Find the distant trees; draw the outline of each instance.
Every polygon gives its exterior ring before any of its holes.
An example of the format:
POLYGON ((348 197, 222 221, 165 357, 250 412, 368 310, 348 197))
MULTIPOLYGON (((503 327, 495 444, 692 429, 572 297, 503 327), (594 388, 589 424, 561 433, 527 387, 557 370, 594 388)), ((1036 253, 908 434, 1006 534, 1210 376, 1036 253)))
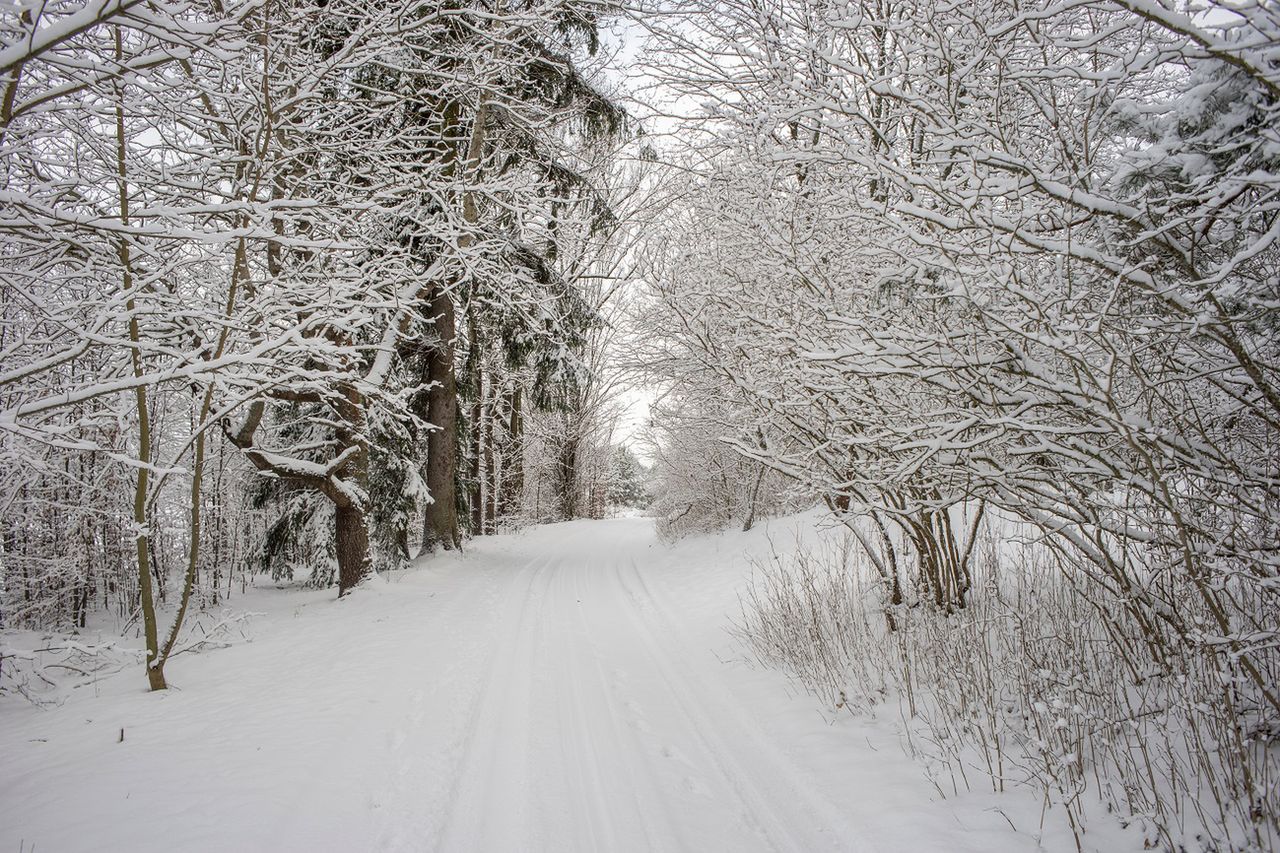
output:
POLYGON ((437 334, 423 365, 427 419, 432 425, 425 480, 434 498, 424 518, 423 550, 459 545, 458 495, 468 508, 466 527, 474 533, 491 532, 498 513, 512 511, 510 496, 520 494, 523 416, 527 403, 544 404, 557 385, 576 382, 583 337, 595 319, 576 282, 556 267, 563 232, 582 222, 594 228, 614 215, 595 187, 611 147, 622 138, 625 114, 574 65, 573 50, 595 54, 598 20, 607 7, 570 3, 486 21, 483 27, 460 27, 441 36, 457 58, 444 61, 454 76, 471 65, 470 80, 454 80, 442 95, 432 82, 418 118, 444 131, 435 154, 452 174, 465 174, 468 185, 452 199, 465 230, 460 243, 467 248, 490 247, 502 264, 460 270, 459 278, 436 289, 430 307, 437 334), (459 412, 455 388, 471 403, 459 412), (524 278, 524 288, 512 288, 511 275, 524 278))
POLYGON ((612 457, 607 499, 611 505, 635 508, 645 508, 649 503, 648 471, 632 450, 626 445, 620 444, 615 446, 612 457))
POLYGON ((637 245, 647 238, 657 198, 645 185, 647 167, 615 158, 604 164, 597 187, 597 199, 611 214, 603 219, 578 218, 561 220, 555 231, 554 264, 560 276, 574 285, 594 319, 580 339, 580 370, 569 380, 547 387, 532 399, 536 405, 525 417, 527 428, 524 507, 528 516, 543 521, 602 516, 607 508, 612 459, 622 407, 619 398, 628 378, 629 367, 620 347, 630 299, 627 286, 633 279, 633 253, 637 245))

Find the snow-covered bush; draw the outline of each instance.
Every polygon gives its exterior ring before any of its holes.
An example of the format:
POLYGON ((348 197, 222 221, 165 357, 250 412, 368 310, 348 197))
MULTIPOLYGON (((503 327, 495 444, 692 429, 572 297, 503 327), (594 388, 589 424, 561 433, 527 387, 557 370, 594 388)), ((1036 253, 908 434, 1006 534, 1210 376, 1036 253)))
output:
MULTIPOLYGON (((762 661, 784 668, 829 705, 864 714, 888 703, 902 713, 904 747, 924 761, 942 793, 1033 785, 1053 807, 1064 809, 1077 833, 1087 833, 1087 818, 1097 804, 1143 829, 1151 845, 1167 851, 1266 851, 1280 841, 1280 757, 1274 746, 1274 721, 1259 690, 1245 677, 1225 682, 1214 652, 1155 642, 1128 613, 1122 596, 1100 596, 1094 585, 1080 583, 1082 565, 1063 565, 1063 556, 1037 544, 1017 544, 1006 529, 999 538, 984 532, 975 562, 975 591, 966 608, 947 614, 930 607, 888 604, 879 575, 849 534, 757 563, 755 578, 745 597, 739 631, 762 661)), ((1182 592, 1188 616, 1209 621, 1207 609, 1188 588, 1182 592)))

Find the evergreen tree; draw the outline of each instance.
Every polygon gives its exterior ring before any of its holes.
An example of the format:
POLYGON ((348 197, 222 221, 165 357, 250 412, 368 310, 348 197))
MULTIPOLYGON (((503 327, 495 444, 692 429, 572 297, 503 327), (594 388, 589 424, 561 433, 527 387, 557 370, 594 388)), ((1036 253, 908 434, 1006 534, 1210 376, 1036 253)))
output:
POLYGON ((650 497, 648 486, 648 471, 628 446, 621 444, 615 447, 612 455, 608 495, 608 502, 613 505, 644 509, 649 505, 650 497))

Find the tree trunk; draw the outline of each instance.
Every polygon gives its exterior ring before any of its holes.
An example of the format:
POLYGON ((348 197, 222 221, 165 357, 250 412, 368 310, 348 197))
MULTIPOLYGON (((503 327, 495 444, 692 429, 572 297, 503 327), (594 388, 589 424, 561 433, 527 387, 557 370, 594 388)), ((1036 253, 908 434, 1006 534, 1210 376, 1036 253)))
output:
POLYGON ((523 457, 522 387, 517 383, 512 386, 510 402, 510 417, 507 430, 508 447, 507 456, 504 460, 504 472, 498 514, 504 517, 518 511, 521 507, 524 486, 523 457))
POLYGON ((454 357, 454 345, 456 334, 456 319, 452 298, 441 288, 432 293, 431 306, 439 342, 428 358, 428 379, 431 384, 428 397, 427 420, 433 427, 427 439, 426 483, 433 501, 425 510, 423 540, 420 556, 440 548, 451 550, 460 547, 456 491, 458 436, 458 404, 454 357))
POLYGON ((496 492, 498 487, 494 448, 494 430, 493 423, 498 414, 495 410, 497 401, 496 397, 488 408, 484 418, 482 467, 483 494, 482 531, 490 536, 496 532, 496 492))
POLYGON ((742 528, 743 532, 750 531, 754 525, 757 505, 759 493, 767 468, 764 464, 760 464, 748 500, 747 514, 742 528))
MULTIPOLYGON (((138 420, 138 461, 133 504, 133 531, 146 650, 146 667, 149 685, 152 690, 166 689, 162 662, 159 657, 157 622, 152 587, 147 505, 149 476, 152 454, 147 386, 139 384, 134 391, 136 412, 138 420)), ((141 334, 136 309, 130 245, 127 236, 122 234, 119 240, 118 251, 122 274, 122 289, 126 296, 131 365, 135 378, 143 374, 140 344, 141 334)), ((117 100, 115 108, 116 160, 120 224, 127 229, 130 223, 130 200, 126 172, 127 153, 123 98, 123 91, 117 87, 117 100)), ((118 62, 124 57, 120 27, 114 29, 115 53, 118 62)))
POLYGON ((483 445, 483 421, 484 417, 483 396, 483 386, 484 378, 478 362, 473 370, 475 399, 472 409, 471 426, 470 479, 470 526, 472 535, 481 535, 483 531, 483 498, 484 494, 483 445))
POLYGON ((578 510, 577 495, 577 458, 578 442, 576 436, 571 436, 565 441, 560 450, 558 462, 558 484, 560 491, 559 499, 561 520, 573 520, 577 515, 578 510))
POLYGON ((336 546, 338 567, 339 595, 344 595, 372 573, 372 562, 370 557, 368 531, 364 511, 355 505, 338 505, 335 512, 336 546))
MULTIPOLYGON (((346 491, 335 488, 327 494, 335 505, 335 538, 339 575, 339 597, 343 596, 374 572, 366 518, 366 498, 353 500, 346 491)), ((352 384, 344 383, 340 400, 335 408, 341 419, 341 426, 335 431, 343 453, 353 450, 347 462, 337 472, 348 484, 356 486, 360 494, 368 495, 369 456, 366 400, 362 392, 352 384)))

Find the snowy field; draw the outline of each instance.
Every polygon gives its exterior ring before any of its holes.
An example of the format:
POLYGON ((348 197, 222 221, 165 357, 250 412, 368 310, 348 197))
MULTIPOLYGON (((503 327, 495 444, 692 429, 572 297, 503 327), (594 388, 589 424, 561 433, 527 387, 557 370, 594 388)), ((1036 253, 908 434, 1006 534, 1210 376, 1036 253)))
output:
MULTIPOLYGON (((37 708, 11 695, 0 708, 0 750, 6 767, 0 786, 0 851, 411 851, 835 850, 970 853, 1076 850, 1064 818, 1026 793, 944 798, 900 748, 895 705, 873 719, 831 709, 792 688, 781 674, 752 664, 729 629, 750 570, 746 555, 793 543, 798 529, 812 535, 812 516, 775 520, 751 533, 696 537, 671 547, 657 542, 647 518, 571 522, 475 541, 462 558, 440 558, 335 601, 333 592, 263 587, 232 603, 253 612, 252 643, 178 657, 169 691, 148 693, 137 667, 78 690, 57 707, 37 708)), ((1101 819, 1084 836, 1085 849, 1107 853, 1140 848, 1139 842, 1101 819)))

